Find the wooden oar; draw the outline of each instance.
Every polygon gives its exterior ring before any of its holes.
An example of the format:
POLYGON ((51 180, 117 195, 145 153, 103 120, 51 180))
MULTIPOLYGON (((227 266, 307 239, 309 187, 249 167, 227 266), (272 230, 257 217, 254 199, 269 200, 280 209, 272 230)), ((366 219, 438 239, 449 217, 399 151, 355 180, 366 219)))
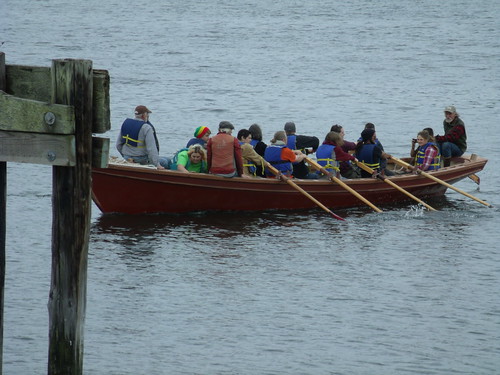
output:
POLYGON ((345 219, 337 215, 324 205, 316 199, 295 183, 288 177, 283 174, 268 162, 264 161, 266 166, 272 173, 276 175, 276 177, 281 179, 288 183, 291 186, 300 192, 316 204, 321 208, 330 214, 338 220, 344 221, 345 219))
MULTIPOLYGON (((436 177, 424 171, 420 171, 422 175, 439 183, 464 195, 488 207, 492 207, 489 203, 485 202, 462 190, 436 177)), ((390 158, 395 161, 394 162, 407 168, 409 168, 409 164, 393 156, 390 158)))
MULTIPOLYGON (((432 211, 436 211, 437 210, 424 202, 420 199, 390 180, 385 177, 378 174, 377 177, 378 178, 383 181, 392 186, 401 192, 405 194, 419 203, 423 205, 427 208, 432 211)), ((358 161, 356 164, 367 172, 373 175, 374 171, 374 170, 363 163, 358 161)))
POLYGON ((480 183, 480 177, 475 174, 470 174, 472 175, 467 176, 477 184, 479 185, 480 183))
POLYGON ((342 181, 338 178, 334 176, 319 164, 306 156, 305 160, 312 166, 326 175, 334 182, 338 184, 361 200, 377 212, 383 212, 378 207, 373 204, 356 191, 342 181))

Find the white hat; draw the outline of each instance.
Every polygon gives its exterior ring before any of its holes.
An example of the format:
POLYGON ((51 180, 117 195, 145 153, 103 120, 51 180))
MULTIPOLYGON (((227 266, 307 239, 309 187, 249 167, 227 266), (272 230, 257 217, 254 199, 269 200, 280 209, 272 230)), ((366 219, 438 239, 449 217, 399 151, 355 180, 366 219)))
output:
POLYGON ((445 107, 444 112, 456 113, 456 109, 455 106, 452 105, 450 106, 445 107))

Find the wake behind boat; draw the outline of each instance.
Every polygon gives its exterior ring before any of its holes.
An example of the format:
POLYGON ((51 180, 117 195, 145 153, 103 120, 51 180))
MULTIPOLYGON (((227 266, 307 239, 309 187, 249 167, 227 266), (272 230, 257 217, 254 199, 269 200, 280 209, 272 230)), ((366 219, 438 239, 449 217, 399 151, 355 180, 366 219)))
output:
MULTIPOLYGON (((120 159, 112 159, 107 168, 94 168, 92 172, 92 196, 95 203, 103 213, 121 213, 130 214, 153 213, 181 213, 203 211, 245 211, 307 209, 317 207, 314 202, 306 198, 294 188, 278 179, 253 178, 227 178, 201 173, 185 173, 169 170, 159 170, 155 168, 134 163, 129 163, 120 159)), ((339 185, 329 180, 308 180, 292 179, 295 183, 323 204, 332 209, 365 206, 362 201, 339 185)), ((369 178, 341 180, 374 204, 389 204, 412 201, 409 197, 381 180, 369 178)), ((449 184, 453 184, 482 170, 488 160, 474 155, 464 155, 452 159, 451 166, 427 173, 449 184)), ((407 191, 422 199, 444 195, 448 187, 422 175, 408 174, 397 174, 389 179, 407 191)), ((398 166, 390 162, 389 167, 397 171, 398 166)))

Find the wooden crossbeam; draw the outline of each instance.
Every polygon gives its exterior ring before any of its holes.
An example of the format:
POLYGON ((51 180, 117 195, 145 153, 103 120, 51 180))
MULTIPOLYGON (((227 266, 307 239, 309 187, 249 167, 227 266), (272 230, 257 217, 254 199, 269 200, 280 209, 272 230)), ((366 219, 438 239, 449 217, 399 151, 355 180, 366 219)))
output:
POLYGON ((10 131, 40 133, 51 134, 75 134, 75 119, 74 110, 72 106, 56 104, 51 104, 44 102, 12 96, 0 90, 0 111, 2 114, 0 117, 0 130, 10 131))
POLYGON ((16 132, 0 131, 0 142, 1 146, 0 153, 0 161, 16 162, 58 166, 74 166, 76 161, 75 156, 75 139, 74 135, 56 135, 16 132))
MULTIPOLYGON (((50 103, 54 103, 51 90, 54 84, 50 67, 39 67, 19 65, 6 65, 6 82, 4 91, 8 94, 19 98, 35 100, 41 102, 50 103)), ((110 77, 107 70, 94 69, 91 73, 92 77, 92 103, 93 107, 92 130, 93 134, 101 134, 111 130, 110 115, 110 77)))

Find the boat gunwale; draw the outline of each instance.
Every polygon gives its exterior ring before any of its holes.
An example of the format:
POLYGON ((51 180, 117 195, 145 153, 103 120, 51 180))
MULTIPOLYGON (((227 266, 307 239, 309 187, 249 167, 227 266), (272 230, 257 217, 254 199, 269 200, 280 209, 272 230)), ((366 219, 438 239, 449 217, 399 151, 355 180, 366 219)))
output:
MULTIPOLYGON (((244 211, 285 210, 311 208, 315 206, 309 199, 298 199, 300 193, 291 185, 280 179, 256 178, 229 178, 206 174, 158 170, 152 166, 129 165, 122 163, 111 163, 108 168, 94 168, 92 196, 95 203, 103 213, 121 213, 128 214, 151 213, 181 213, 215 211, 244 211), (141 200, 131 200, 127 198, 133 196, 138 189, 149 197, 141 200), (214 199, 207 200, 206 196, 214 199)), ((362 201, 338 184, 327 179, 317 180, 308 180, 294 179, 292 181, 327 206, 334 209, 363 206, 362 201)), ((379 179, 363 178, 342 180, 350 187, 373 203, 382 204, 409 200, 408 196, 379 179)), ((447 187, 423 175, 410 173, 386 178, 420 198, 445 195, 447 187)), ((429 173, 448 183, 454 183, 482 170, 487 162, 486 158, 456 157, 457 164, 429 173)))
MULTIPOLYGON (((290 186, 275 178, 243 178, 239 177, 229 178, 203 173, 187 173, 171 170, 159 170, 154 167, 121 163, 110 163, 107 168, 94 168, 92 173, 101 173, 125 178, 150 182, 184 185, 196 185, 200 187, 234 190, 263 190, 267 186, 276 189, 276 185, 285 187, 284 192, 290 191, 290 186), (261 185, 261 187, 255 186, 251 185, 261 185)), ((426 172, 446 181, 456 181, 464 178, 473 173, 469 171, 476 163, 479 171, 488 160, 480 157, 475 157, 475 161, 463 156, 458 158, 460 162, 448 167, 433 171, 426 172), (465 170, 461 174, 450 179, 438 177, 454 174, 461 170, 465 170)), ((389 190, 394 189, 379 179, 367 178, 360 178, 356 179, 342 179, 342 181, 351 187, 362 191, 383 190, 389 190), (375 190, 374 185, 378 185, 375 190)), ((423 187, 437 184, 425 176, 407 173, 388 177, 387 179, 396 183, 400 183, 402 187, 408 186, 415 187, 423 187)), ((314 187, 322 189, 326 186, 331 187, 334 183, 327 179, 296 179, 292 181, 300 186, 314 190, 314 187)), ((340 191, 341 187, 335 184, 340 191)))

